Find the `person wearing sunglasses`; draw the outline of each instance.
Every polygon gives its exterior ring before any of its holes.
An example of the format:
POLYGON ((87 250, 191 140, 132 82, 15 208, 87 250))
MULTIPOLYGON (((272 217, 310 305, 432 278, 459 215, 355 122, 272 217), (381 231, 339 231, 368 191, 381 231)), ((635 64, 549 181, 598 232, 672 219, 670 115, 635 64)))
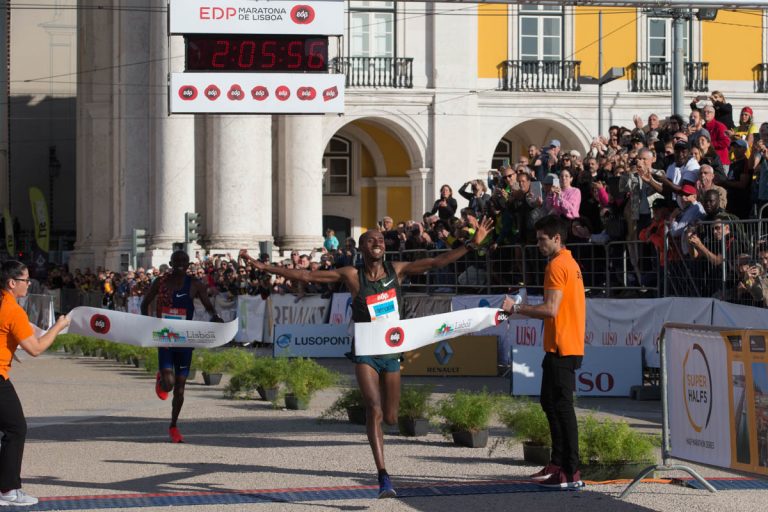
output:
POLYGON ((10 260, 2 263, 0 270, 0 429, 3 434, 2 442, 0 446, 0 506, 12 505, 27 506, 36 504, 38 499, 28 495, 21 489, 21 467, 27 429, 26 421, 20 401, 13 385, 9 379, 9 373, 16 350, 20 347, 30 355, 36 357, 47 350, 61 331, 69 325, 69 317, 61 316, 47 332, 38 338, 35 334, 26 313, 16 301, 27 295, 30 282, 28 268, 19 261, 10 260))

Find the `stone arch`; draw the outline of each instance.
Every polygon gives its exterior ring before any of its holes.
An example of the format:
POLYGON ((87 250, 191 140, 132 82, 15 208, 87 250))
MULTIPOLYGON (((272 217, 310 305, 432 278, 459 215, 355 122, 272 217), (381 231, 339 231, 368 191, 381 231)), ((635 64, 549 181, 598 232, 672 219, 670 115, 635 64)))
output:
POLYGON ((560 140, 563 150, 577 150, 584 156, 589 148, 589 142, 592 136, 583 123, 574 116, 566 113, 545 112, 528 112, 530 118, 510 127, 501 127, 494 137, 490 137, 484 142, 484 146, 479 153, 484 165, 489 168, 497 144, 503 137, 515 142, 515 150, 524 152, 531 143, 542 147, 552 139, 560 140))
POLYGON ((427 135, 422 128, 408 116, 396 117, 382 110, 354 111, 354 115, 342 116, 335 118, 325 126, 324 141, 326 145, 335 134, 356 121, 366 121, 384 128, 391 132, 403 146, 410 161, 410 168, 424 168, 426 163, 427 135))

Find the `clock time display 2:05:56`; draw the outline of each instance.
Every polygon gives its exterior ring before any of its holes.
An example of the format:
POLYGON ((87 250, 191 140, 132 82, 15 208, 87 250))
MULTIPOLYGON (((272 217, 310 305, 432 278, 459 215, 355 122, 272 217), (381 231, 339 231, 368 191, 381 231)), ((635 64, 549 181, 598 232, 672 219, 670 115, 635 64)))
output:
POLYGON ((236 36, 224 35, 185 36, 187 71, 230 71, 328 72, 328 38, 319 36, 296 36, 262 35, 236 36))

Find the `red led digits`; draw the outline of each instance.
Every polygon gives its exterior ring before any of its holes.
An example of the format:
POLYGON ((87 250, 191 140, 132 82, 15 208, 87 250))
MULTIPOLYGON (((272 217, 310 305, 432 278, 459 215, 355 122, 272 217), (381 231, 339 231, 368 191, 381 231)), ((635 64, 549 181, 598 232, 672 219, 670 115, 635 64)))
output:
POLYGON ((185 39, 186 51, 186 70, 190 71, 291 72, 326 72, 328 68, 328 36, 287 35, 186 35, 185 39))

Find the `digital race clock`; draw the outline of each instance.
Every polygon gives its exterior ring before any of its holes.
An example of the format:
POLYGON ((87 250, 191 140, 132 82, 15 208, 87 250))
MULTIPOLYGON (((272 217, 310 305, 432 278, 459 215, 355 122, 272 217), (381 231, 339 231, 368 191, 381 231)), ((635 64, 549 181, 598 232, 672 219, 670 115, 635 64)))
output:
POLYGON ((295 35, 186 35, 186 71, 303 72, 328 72, 328 37, 295 35))

